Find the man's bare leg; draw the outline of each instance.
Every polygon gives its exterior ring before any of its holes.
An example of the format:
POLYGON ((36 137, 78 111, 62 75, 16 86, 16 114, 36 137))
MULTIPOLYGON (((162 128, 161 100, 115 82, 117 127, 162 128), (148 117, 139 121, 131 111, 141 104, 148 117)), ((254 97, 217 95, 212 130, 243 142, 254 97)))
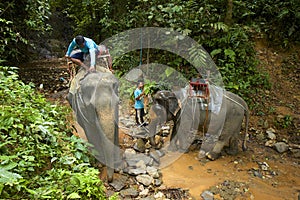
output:
POLYGON ((89 67, 84 64, 81 60, 73 58, 71 58, 71 61, 76 64, 83 67, 87 70, 89 70, 89 67))

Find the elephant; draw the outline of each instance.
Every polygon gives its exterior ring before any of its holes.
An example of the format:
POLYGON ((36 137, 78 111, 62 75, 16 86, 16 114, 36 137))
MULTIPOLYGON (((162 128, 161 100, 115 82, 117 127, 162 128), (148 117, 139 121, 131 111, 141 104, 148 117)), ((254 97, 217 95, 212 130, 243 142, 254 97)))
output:
POLYGON ((247 149, 246 142, 248 135, 249 111, 247 103, 239 96, 231 92, 223 90, 216 86, 210 84, 209 88, 210 94, 208 99, 190 96, 187 87, 177 91, 170 91, 166 90, 158 91, 153 97, 153 105, 150 107, 149 114, 150 121, 149 126, 149 135, 151 144, 155 146, 154 136, 156 135, 158 126, 172 120, 174 125, 173 126, 170 141, 169 149, 173 151, 176 150, 187 152, 189 147, 194 140, 196 135, 195 132, 202 131, 204 135, 201 146, 201 149, 198 155, 199 158, 207 157, 211 160, 217 159, 220 155, 222 150, 227 148, 227 153, 235 156, 238 152, 238 137, 245 117, 246 132, 243 140, 242 147, 244 151, 247 149))
POLYGON ((100 66, 96 66, 96 72, 87 72, 83 69, 79 71, 72 81, 67 98, 68 101, 75 114, 76 119, 78 123, 83 129, 89 143, 92 144, 91 150, 97 160, 106 165, 107 171, 107 179, 109 182, 113 181, 113 177, 114 171, 120 162, 120 155, 118 129, 118 103, 119 105, 118 89, 119 83, 117 78, 108 70, 100 66))

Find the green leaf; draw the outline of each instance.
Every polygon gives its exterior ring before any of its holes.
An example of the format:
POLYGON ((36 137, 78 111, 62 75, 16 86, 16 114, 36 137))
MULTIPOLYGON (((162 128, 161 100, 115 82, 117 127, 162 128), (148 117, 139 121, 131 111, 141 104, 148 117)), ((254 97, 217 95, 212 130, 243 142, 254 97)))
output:
POLYGON ((234 51, 230 49, 226 49, 224 50, 225 56, 228 56, 232 62, 235 62, 235 57, 236 55, 234 51))
POLYGON ((74 163, 76 160, 76 158, 74 157, 66 156, 64 159, 63 165, 64 164, 69 165, 74 163))
POLYGON ((6 183, 4 184, 11 183, 12 183, 18 179, 24 178, 22 176, 16 173, 14 173, 10 172, 5 169, 0 167, 0 183, 6 183))
POLYGON ((213 58, 214 56, 221 53, 222 51, 222 49, 215 49, 210 53, 213 58))
POLYGON ((78 194, 79 193, 74 192, 72 193, 66 197, 68 198, 66 199, 78 199, 82 197, 78 194))
POLYGON ((0 164, 0 168, 4 169, 5 170, 10 170, 16 167, 18 164, 14 162, 10 163, 6 165, 1 166, 0 164))

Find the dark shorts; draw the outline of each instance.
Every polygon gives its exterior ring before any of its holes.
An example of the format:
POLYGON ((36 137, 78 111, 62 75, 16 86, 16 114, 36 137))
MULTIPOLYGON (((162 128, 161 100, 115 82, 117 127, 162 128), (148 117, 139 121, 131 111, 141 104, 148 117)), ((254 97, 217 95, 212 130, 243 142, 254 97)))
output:
POLYGON ((72 54, 71 57, 72 58, 78 59, 82 61, 83 62, 84 61, 85 53, 81 52, 79 52, 72 54))

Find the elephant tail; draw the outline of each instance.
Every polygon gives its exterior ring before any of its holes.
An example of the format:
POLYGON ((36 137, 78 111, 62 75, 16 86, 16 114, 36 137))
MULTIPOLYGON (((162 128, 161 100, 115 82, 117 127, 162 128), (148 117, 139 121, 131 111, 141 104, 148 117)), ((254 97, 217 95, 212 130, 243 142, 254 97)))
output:
POLYGON ((249 137, 248 133, 249 119, 249 115, 250 115, 248 107, 246 103, 245 102, 244 112, 245 110, 244 116, 245 114, 245 135, 243 141, 242 147, 243 151, 246 151, 247 149, 247 145, 248 135, 249 137))

